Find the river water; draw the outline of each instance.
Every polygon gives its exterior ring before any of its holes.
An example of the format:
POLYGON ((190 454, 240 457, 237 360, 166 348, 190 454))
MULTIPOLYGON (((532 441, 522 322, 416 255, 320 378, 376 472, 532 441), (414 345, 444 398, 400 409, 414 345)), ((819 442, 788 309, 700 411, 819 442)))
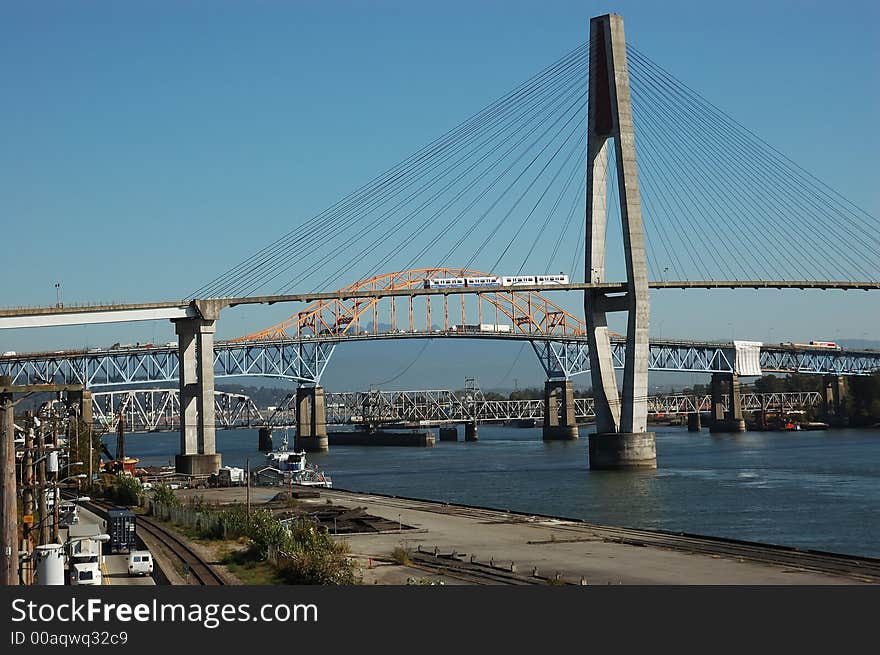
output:
MULTIPOLYGON (((835 552, 880 557, 880 430, 832 430, 809 432, 750 432, 726 435, 692 434, 680 427, 656 427, 658 467, 654 472, 601 472, 588 470, 587 428, 582 429, 580 441, 543 443, 540 428, 524 429, 480 425, 478 442, 439 442, 432 448, 336 446, 324 454, 311 454, 307 459, 332 476, 334 487, 581 519, 608 525, 671 530, 835 552)), ((126 435, 126 455, 140 458, 140 466, 172 463, 180 440, 176 433, 126 435)), ((257 451, 257 430, 217 431, 217 444, 225 465, 244 466, 247 457, 254 469, 265 457, 257 451)), ((106 439, 112 452, 115 435, 106 439)))

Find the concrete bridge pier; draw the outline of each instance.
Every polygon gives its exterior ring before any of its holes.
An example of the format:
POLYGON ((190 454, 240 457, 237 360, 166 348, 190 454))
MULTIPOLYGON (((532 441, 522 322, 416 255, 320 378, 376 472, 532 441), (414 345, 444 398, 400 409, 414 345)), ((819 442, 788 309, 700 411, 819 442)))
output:
POLYGON ((476 422, 471 422, 465 423, 465 442, 474 442, 478 441, 478 427, 476 422))
POLYGON ((310 452, 321 452, 329 450, 324 389, 318 386, 312 387, 298 387, 296 398, 296 426, 295 449, 310 452))
POLYGON ((689 412, 687 416, 688 424, 688 432, 701 432, 702 427, 701 424, 701 419, 699 411, 695 412, 689 412))
POLYGON ((556 440, 574 440, 579 438, 572 384, 571 380, 545 380, 544 399, 543 440, 547 441, 556 440))
POLYGON ((439 428, 439 441, 449 441, 458 442, 458 433, 457 426, 453 425, 452 426, 442 427, 439 428))
POLYGON ((828 422, 839 425, 845 422, 846 418, 844 410, 845 409, 846 389, 845 381, 842 376, 834 375, 823 375, 821 391, 823 418, 828 422))
POLYGON ((268 426, 264 426, 259 429, 258 438, 258 451, 266 453, 273 451, 272 428, 268 426))
POLYGON ((741 394, 739 376, 732 373, 713 373, 711 383, 712 407, 712 420, 710 424, 710 432, 715 433, 741 432, 745 431, 745 422, 742 412, 741 394), (729 403, 726 411, 723 404, 724 385, 729 388, 729 403))
POLYGON ((176 471, 183 474, 200 475, 217 473, 221 464, 221 455, 215 450, 214 365, 214 338, 216 320, 201 318, 174 319, 176 333, 178 338, 179 372, 179 395, 181 419, 180 428, 180 454, 176 456, 176 471))

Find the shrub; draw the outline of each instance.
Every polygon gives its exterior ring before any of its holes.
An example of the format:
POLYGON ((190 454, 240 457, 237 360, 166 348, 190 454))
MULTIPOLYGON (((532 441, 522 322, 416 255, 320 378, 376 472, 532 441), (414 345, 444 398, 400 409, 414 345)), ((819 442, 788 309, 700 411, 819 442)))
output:
POLYGON ((412 559, 408 550, 401 546, 396 546, 391 554, 391 557, 394 562, 401 565, 407 565, 412 563, 412 559))
POLYGON ((140 505, 143 493, 142 485, 138 479, 129 475, 118 474, 113 484, 109 489, 112 497, 119 505, 134 506, 140 505))
POLYGON ((153 500, 157 503, 159 503, 169 507, 177 507, 181 505, 179 498, 174 493, 170 486, 165 484, 159 484, 155 489, 153 496, 153 500))
POLYGON ((287 582, 293 584, 351 585, 360 582, 355 564, 347 557, 348 549, 347 544, 335 542, 326 530, 319 530, 312 526, 297 527, 289 532, 290 547, 283 549, 286 556, 279 563, 279 569, 287 582))

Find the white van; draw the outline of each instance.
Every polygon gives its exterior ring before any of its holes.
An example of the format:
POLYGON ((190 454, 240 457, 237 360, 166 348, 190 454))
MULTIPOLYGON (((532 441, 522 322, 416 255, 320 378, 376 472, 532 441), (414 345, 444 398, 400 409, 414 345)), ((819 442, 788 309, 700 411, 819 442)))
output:
POLYGON ((71 585, 102 585, 102 575, 98 561, 81 561, 72 565, 70 573, 71 585))
POLYGON ((133 550, 128 556, 128 569, 129 575, 152 575, 153 571, 153 560, 150 552, 145 550, 133 550))

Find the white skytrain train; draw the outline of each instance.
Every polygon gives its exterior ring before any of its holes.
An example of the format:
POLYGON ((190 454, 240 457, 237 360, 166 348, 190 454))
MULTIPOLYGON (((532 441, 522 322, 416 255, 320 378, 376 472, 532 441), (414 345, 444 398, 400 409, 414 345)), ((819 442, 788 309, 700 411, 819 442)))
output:
POLYGON ((563 274, 556 275, 500 276, 430 278, 424 280, 424 288, 445 288, 502 287, 532 285, 557 285, 569 283, 569 277, 563 274))

